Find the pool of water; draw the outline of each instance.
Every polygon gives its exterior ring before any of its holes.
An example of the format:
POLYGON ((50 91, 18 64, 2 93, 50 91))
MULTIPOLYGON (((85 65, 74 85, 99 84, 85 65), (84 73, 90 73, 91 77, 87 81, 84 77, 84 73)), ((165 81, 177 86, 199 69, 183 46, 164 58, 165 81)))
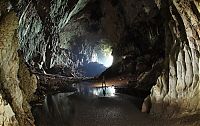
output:
POLYGON ((115 97, 115 90, 114 86, 108 87, 93 87, 89 84, 91 83, 84 82, 86 83, 76 84, 72 85, 78 90, 75 92, 63 93, 59 93, 45 96, 44 101, 42 104, 33 106, 32 111, 33 115, 35 119, 35 124, 38 126, 68 126, 72 125, 72 121, 74 117, 75 109, 74 107, 76 103, 73 103, 70 97, 72 95, 78 95, 90 98, 95 97, 115 97), (104 95, 103 91, 104 89, 105 93, 104 95))
POLYGON ((114 97, 116 93, 115 91, 115 87, 113 86, 108 86, 104 87, 106 86, 100 87, 93 87, 89 84, 91 83, 84 82, 86 83, 78 84, 74 84, 74 88, 75 87, 77 88, 77 92, 80 94, 87 95, 92 95, 100 97, 114 97), (105 95, 104 93, 105 90, 105 95))
POLYGON ((57 93, 59 94, 49 95, 45 96, 44 102, 40 105, 35 106, 32 108, 32 112, 35 119, 35 124, 38 126, 62 126, 67 125, 65 126, 70 126, 70 123, 73 116, 73 106, 68 97, 72 94, 70 93, 57 93))

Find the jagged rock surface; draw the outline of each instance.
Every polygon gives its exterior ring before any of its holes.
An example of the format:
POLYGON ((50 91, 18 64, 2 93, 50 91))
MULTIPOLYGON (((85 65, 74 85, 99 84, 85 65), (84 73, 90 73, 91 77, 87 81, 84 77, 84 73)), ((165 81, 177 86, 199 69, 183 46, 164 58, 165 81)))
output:
MULTIPOLYGON (((36 77, 30 74, 22 59, 32 68, 40 72, 55 73, 55 71, 65 71, 60 74, 76 77, 77 73, 75 69, 92 61, 93 55, 99 54, 100 47, 106 43, 112 47, 115 65, 102 74, 109 77, 118 74, 130 73, 136 75, 136 88, 148 91, 152 88, 150 96, 147 101, 151 98, 152 108, 151 112, 167 112, 172 114, 176 112, 183 113, 183 109, 192 112, 198 112, 200 107, 199 99, 200 95, 199 76, 199 28, 199 14, 200 6, 198 1, 180 0, 156 0, 156 2, 152 0, 122 0, 75 0, 77 1, 69 0, 47 0, 43 1, 35 0, 29 1, 25 0, 21 0, 19 6, 20 10, 18 14, 20 16, 19 25, 19 31, 20 47, 23 57, 20 61, 17 53, 18 43, 15 30, 18 26, 17 21, 17 17, 13 11, 7 12, 7 5, 0 4, 0 22, 0 62, 0 80, 1 86, 0 105, 0 113, 11 113, 10 116, 1 115, 0 124, 4 123, 7 124, 11 123, 21 125, 31 123, 27 119, 32 117, 28 103, 31 99, 36 88, 36 77)), ((144 108, 149 111, 148 105, 144 108)))
POLYGON ((18 18, 12 8, 11 4, 7 1, 2 1, 1 0, 0 5, 3 8, 0 8, 0 12, 3 12, 0 19, 0 125, 13 125, 11 126, 18 125, 22 126, 25 125, 34 125, 33 120, 34 122, 34 120, 30 111, 30 107, 28 103, 30 101, 31 97, 30 97, 34 92, 36 85, 36 78, 30 75, 31 74, 26 70, 27 68, 23 64, 19 62, 19 58, 17 50, 18 50, 19 46, 17 35, 18 22, 18 18), (23 76, 26 80, 26 82, 31 82, 26 84, 24 79, 19 79, 18 76, 22 77, 23 76), (23 71, 27 71, 28 72, 21 72, 23 71), (8 10, 8 8, 10 9, 12 10, 8 10))
MULTIPOLYGON (((113 54, 115 62, 121 61, 123 57, 133 55, 132 58, 145 59, 142 57, 149 57, 150 63, 148 64, 152 64, 165 53, 159 47, 165 44, 160 42, 158 47, 158 42, 163 39, 163 35, 162 22, 158 24, 159 18, 159 14, 156 5, 153 1, 148 1, 144 0, 140 1, 135 0, 131 1, 126 0, 122 1, 91 0, 67 1, 54 0, 50 2, 50 0, 43 2, 35 0, 31 2, 21 2, 20 5, 21 9, 20 13, 20 23, 19 30, 20 46, 26 61, 30 66, 34 67, 39 71, 44 71, 48 73, 52 72, 54 68, 65 68, 68 73, 75 75, 77 68, 85 65, 92 61, 95 54, 98 57, 105 57, 102 52, 100 47, 107 44, 113 47, 113 54)), ((142 60, 138 65, 147 65, 142 60)))
POLYGON ((95 52, 93 48, 97 45, 96 40, 85 37, 86 36, 93 36, 85 30, 88 24, 83 22, 75 21, 75 19, 71 20, 74 16, 78 14, 84 8, 88 2, 88 0, 78 0, 74 1, 62 0, 52 0, 42 1, 36 0, 34 1, 26 2, 22 1, 20 4, 21 9, 19 25, 19 29, 20 47, 23 53, 26 62, 32 67, 36 68, 37 71, 41 72, 41 71, 45 72, 50 73, 56 69, 65 68, 66 75, 73 74, 71 75, 76 76, 75 69, 84 64, 89 63, 92 59, 92 54, 95 52))
POLYGON ((200 62, 199 58, 200 28, 200 20, 199 16, 200 12, 199 10, 200 4, 198 1, 192 0, 193 1, 185 0, 174 0, 169 3, 163 0, 160 0, 158 5, 164 16, 164 14, 166 19, 165 22, 165 31, 166 55, 165 62, 166 62, 164 70, 158 79, 156 85, 152 88, 151 92, 151 100, 153 104, 152 108, 152 112, 157 112, 169 114, 171 115, 177 113, 183 114, 186 113, 195 113, 199 112, 200 108, 200 93, 199 70, 199 66, 200 62))

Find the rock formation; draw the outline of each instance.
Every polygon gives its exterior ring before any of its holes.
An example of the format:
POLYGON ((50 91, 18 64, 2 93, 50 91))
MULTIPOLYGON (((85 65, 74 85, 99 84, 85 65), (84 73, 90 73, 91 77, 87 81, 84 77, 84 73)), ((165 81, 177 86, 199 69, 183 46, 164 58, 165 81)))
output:
MULTIPOLYGON (((147 57, 152 56, 150 63, 151 64, 164 54, 163 49, 159 48, 158 43, 164 48, 164 43, 159 43, 159 41, 163 40, 163 31, 162 20, 159 24, 160 19, 159 12, 154 1, 148 1, 144 0, 139 2, 133 1, 119 1, 93 0, 89 1, 85 0, 81 0, 74 2, 61 1, 57 0, 41 2, 41 1, 36 0, 31 2, 21 1, 19 5, 20 9, 19 16, 20 14, 19 28, 20 48, 24 56, 26 62, 33 68, 33 67, 38 71, 46 73, 51 73, 52 69, 63 67, 65 67, 68 72, 73 73, 74 76, 78 75, 77 68, 85 65, 94 60, 92 57, 96 55, 97 59, 103 62, 106 57, 104 50, 101 50, 103 46, 108 48, 112 47, 115 62, 121 61, 122 57, 131 56, 135 58, 141 59, 146 56, 147 57)), ((142 61, 137 65, 145 65, 144 61, 142 61)))
MULTIPOLYGON (((33 68, 40 72, 47 73, 52 73, 55 69, 64 68, 64 72, 67 77, 70 73, 75 77, 81 73, 76 72, 78 67, 80 67, 92 61, 92 56, 99 54, 99 57, 106 57, 100 54, 103 52, 98 48, 102 45, 101 42, 100 36, 97 32, 99 31, 98 24, 93 21, 87 20, 87 14, 79 15, 79 12, 83 11, 83 10, 89 2, 88 0, 71 1, 65 0, 62 1, 58 0, 49 0, 43 1, 35 0, 30 2, 25 0, 19 3, 20 10, 19 15, 20 15, 19 26, 19 30, 20 48, 24 56, 25 61, 33 68)), ((93 8, 97 6, 98 2, 93 8)), ((89 10, 90 12, 93 10, 89 10)))
POLYGON ((37 81, 35 76, 30 74, 27 67, 23 63, 18 60, 21 58, 19 58, 17 50, 19 49, 19 42, 17 37, 18 19, 15 12, 13 10, 11 3, 6 1, 1 1, 0 4, 0 13, 1 11, 0 20, 0 125, 21 125, 19 126, 26 125, 34 125, 33 120, 34 122, 34 120, 31 113, 29 104, 27 103, 30 101, 31 97, 30 97, 35 91, 37 84, 36 86, 36 81, 37 81))
POLYGON ((147 92, 151 91, 151 94, 145 99, 144 110, 149 111, 151 106, 151 112, 173 115, 179 113, 195 113, 199 112, 200 108, 199 60, 200 26, 200 4, 198 0, 114 0, 31 0, 20 0, 15 3, 2 0, 0 2, 0 125, 34 125, 29 103, 34 97, 34 93, 37 87, 37 77, 28 70, 38 73, 43 74, 47 73, 75 77, 83 75, 81 69, 86 69, 90 62, 103 61, 111 51, 114 58, 113 66, 103 72, 101 76, 112 77, 129 74, 136 76, 134 82, 130 82, 132 88, 147 92))
POLYGON ((166 45, 165 68, 162 73, 158 78, 157 83, 151 90, 151 99, 153 104, 152 111, 157 112, 172 114, 177 113, 195 113, 199 112, 200 108, 200 95, 199 72, 199 60, 200 24, 199 25, 200 17, 200 3, 195 0, 190 1, 188 0, 174 0, 170 2, 165 1, 161 0, 156 2, 166 20, 165 21, 165 41, 166 45))

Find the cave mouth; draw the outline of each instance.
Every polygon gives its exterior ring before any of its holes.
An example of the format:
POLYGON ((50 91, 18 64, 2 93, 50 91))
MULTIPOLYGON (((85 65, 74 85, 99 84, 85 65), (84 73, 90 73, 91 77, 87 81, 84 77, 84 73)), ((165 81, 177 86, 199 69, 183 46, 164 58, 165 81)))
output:
POLYGON ((88 77, 96 77, 100 75, 102 73, 107 69, 112 66, 113 60, 112 52, 112 48, 109 44, 109 40, 105 39, 101 39, 97 42, 95 42, 95 44, 90 48, 94 48, 91 51, 84 55, 86 56, 90 56, 89 59, 90 60, 84 60, 82 64, 77 68, 77 70, 80 74, 81 76, 88 77))
POLYGON ((103 64, 106 68, 110 67, 113 63, 113 61, 112 50, 110 50, 109 48, 107 49, 100 53, 103 53, 100 55, 103 55, 103 57, 97 56, 100 54, 93 54, 92 59, 91 63, 92 62, 96 62, 100 64, 103 64))

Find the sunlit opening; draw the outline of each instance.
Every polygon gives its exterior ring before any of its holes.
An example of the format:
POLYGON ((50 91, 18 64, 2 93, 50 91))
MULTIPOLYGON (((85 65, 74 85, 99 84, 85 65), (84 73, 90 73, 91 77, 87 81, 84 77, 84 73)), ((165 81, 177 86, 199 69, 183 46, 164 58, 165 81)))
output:
POLYGON ((112 48, 109 44, 109 40, 105 39, 103 39, 99 41, 99 43, 94 49, 92 53, 91 62, 96 62, 100 64, 102 64, 107 68, 111 66, 113 62, 113 56, 111 55, 112 53, 112 48))
POLYGON ((110 54, 112 53, 110 53, 103 64, 105 67, 110 67, 112 65, 113 61, 113 56, 110 54))
POLYGON ((95 52, 93 52, 91 60, 91 62, 97 62, 104 65, 106 67, 110 67, 112 65, 113 61, 113 56, 111 55, 112 51, 111 53, 112 50, 108 50, 111 52, 104 52, 103 55, 104 56, 98 57, 98 54, 95 52))

